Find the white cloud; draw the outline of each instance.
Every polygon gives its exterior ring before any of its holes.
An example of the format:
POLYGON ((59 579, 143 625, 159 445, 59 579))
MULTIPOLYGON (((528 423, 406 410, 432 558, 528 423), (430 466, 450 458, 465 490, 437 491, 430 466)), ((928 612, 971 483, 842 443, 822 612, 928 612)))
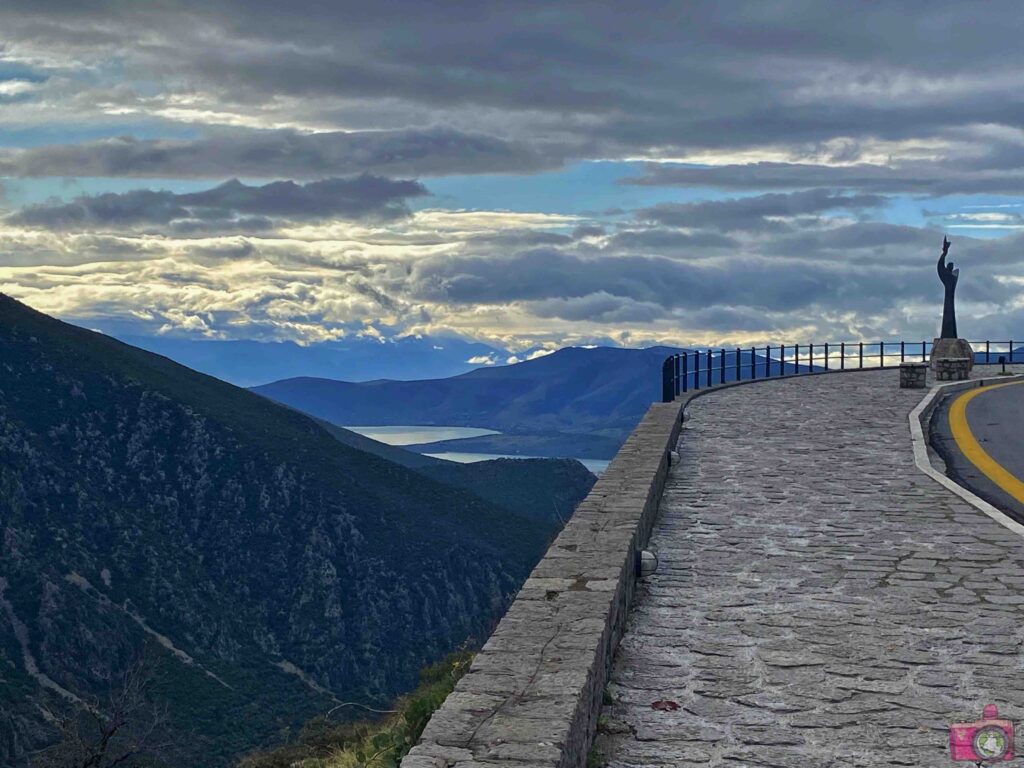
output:
POLYGON ((38 89, 39 84, 28 80, 22 80, 12 79, 0 81, 0 97, 9 97, 18 96, 30 93, 38 89))
POLYGON ((540 358, 551 354, 555 352, 555 349, 539 349, 532 352, 526 356, 525 360, 532 360, 540 358))

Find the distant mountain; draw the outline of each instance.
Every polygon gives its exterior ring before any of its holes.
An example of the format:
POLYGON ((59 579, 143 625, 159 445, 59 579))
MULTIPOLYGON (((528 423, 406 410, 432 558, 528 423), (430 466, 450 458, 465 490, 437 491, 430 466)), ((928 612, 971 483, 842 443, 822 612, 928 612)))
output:
MULTIPOLYGON (((181 764, 213 766, 326 710, 336 698, 378 704, 414 684, 416 670, 486 628, 535 563, 556 527, 544 520, 545 508, 528 519, 507 509, 526 506, 521 494, 508 494, 502 505, 342 442, 303 414, 107 337, 62 323, 0 295, 0 682, 0 765, 15 764, 55 735, 40 706, 58 710, 102 700, 144 642, 157 648, 153 695, 170 708, 171 727, 195 753, 181 764)), ((508 475, 491 466, 498 484, 531 483, 527 466, 508 475)), ((459 470, 430 463, 431 471, 456 483, 459 470)), ((582 477, 577 465, 556 466, 569 481, 582 477)))
POLYGON ((382 340, 370 337, 299 345, 293 342, 263 342, 248 340, 207 340, 170 337, 114 334, 122 341, 167 357, 194 369, 241 386, 260 384, 284 376, 310 376, 362 381, 384 378, 403 380, 431 377, 447 377, 474 369, 480 362, 469 363, 471 359, 505 360, 510 353, 488 345, 466 341, 455 337, 410 337, 382 340))
MULTIPOLYGON (((1019 364, 1024 363, 1024 347, 1020 347, 1014 348, 1012 354, 1006 351, 1000 352, 992 350, 987 354, 984 350, 984 345, 978 345, 979 348, 975 349, 974 356, 974 360, 976 364, 984 364, 989 363, 996 366, 1000 357, 1005 357, 1007 365, 1011 364, 1011 356, 1012 358, 1012 364, 1019 364)), ((907 358, 913 360, 913 358, 907 358)))
POLYGON ((252 391, 339 425, 435 425, 481 427, 507 432, 529 434, 612 430, 618 433, 629 432, 652 402, 661 398, 661 366, 666 356, 678 350, 661 347, 643 349, 569 347, 536 359, 511 365, 480 368, 454 377, 413 381, 390 381, 349 382, 307 377, 287 379, 256 387, 252 391))

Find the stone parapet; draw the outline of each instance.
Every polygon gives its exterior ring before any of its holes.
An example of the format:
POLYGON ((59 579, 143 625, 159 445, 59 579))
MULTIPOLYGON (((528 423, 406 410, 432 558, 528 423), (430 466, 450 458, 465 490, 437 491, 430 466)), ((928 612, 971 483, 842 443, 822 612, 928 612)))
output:
POLYGON ((669 469, 669 454, 678 439, 683 400, 652 405, 520 590, 498 627, 475 658, 469 670, 428 723, 419 742, 402 761, 401 768, 471 768, 506 765, 518 768, 578 768, 586 763, 614 653, 621 636, 635 585, 635 557, 648 540, 669 469))

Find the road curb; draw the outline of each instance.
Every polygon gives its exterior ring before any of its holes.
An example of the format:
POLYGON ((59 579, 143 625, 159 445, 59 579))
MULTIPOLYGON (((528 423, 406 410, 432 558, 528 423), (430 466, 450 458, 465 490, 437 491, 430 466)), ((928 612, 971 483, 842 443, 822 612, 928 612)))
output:
POLYGON ((1018 381, 1024 379, 1024 374, 1016 376, 985 378, 963 382, 951 382, 933 386, 925 396, 909 415, 909 424, 913 447, 915 463, 919 470, 1007 529, 1024 538, 1024 526, 1014 520, 983 499, 937 470, 932 464, 928 449, 928 444, 925 434, 925 423, 940 400, 939 396, 996 383, 1018 381))

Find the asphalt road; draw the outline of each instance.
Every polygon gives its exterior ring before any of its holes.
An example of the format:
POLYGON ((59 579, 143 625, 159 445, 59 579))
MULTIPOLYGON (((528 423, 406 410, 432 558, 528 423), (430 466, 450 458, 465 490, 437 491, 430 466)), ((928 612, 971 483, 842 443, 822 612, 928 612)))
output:
POLYGON ((933 414, 930 425, 930 437, 932 445, 946 462, 948 476, 1020 522, 1024 523, 1024 382, 1012 382, 973 389, 948 396, 933 414))

